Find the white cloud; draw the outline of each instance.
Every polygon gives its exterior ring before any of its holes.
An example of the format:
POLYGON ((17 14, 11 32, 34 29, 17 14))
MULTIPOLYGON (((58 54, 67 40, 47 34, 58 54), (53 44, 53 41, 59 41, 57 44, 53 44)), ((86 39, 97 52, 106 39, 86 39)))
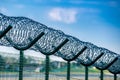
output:
POLYGON ((6 13, 7 11, 8 10, 4 7, 0 7, 0 13, 6 13))
POLYGON ((76 20, 77 10, 73 9, 69 8, 71 9, 63 8, 52 8, 54 9, 50 10, 49 14, 48 14, 51 19, 55 21, 57 21, 64 22, 69 24, 70 23, 74 23, 76 20))

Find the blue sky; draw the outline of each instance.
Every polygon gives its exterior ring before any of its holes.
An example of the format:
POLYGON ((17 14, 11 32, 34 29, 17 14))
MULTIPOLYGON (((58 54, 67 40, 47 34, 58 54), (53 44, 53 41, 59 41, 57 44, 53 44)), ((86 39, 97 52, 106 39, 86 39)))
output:
POLYGON ((48 27, 52 27, 52 28, 61 30, 65 33, 73 36, 78 38, 83 41, 90 42, 98 46, 103 47, 120 54, 120 1, 118 0, 1 0, 0 5, 0 12, 10 16, 23 16, 28 17, 34 20, 42 23, 48 26, 48 27))

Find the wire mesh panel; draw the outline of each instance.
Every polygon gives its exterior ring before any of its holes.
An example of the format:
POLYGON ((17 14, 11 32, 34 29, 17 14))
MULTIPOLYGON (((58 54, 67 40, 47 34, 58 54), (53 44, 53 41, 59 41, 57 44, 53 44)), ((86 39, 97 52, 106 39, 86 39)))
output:
POLYGON ((59 57, 53 56, 51 56, 50 58, 49 71, 50 69, 49 74, 49 80, 63 80, 67 78, 65 76, 67 76, 63 74, 65 74, 65 73, 60 70, 61 67, 64 67, 65 63, 63 60, 61 61, 53 59, 55 60, 51 59, 54 58, 59 59, 59 57), (63 77, 62 75, 63 75, 64 75, 63 77))
POLYGON ((19 76, 19 64, 18 60, 19 60, 18 56, 20 56, 18 54, 4 53, 0 53, 0 80, 18 80, 19 76))
POLYGON ((45 77, 44 72, 44 58, 37 57, 25 55, 27 54, 25 52, 24 57, 24 61, 23 74, 23 80, 44 80, 44 75, 45 77))

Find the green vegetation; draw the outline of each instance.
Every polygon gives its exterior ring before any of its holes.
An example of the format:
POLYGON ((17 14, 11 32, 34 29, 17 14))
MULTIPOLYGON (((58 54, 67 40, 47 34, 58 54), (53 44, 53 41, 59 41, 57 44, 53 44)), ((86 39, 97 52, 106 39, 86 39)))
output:
MULTIPOLYGON (((17 58, 18 57, 14 57, 4 56, 0 55, 0 74, 1 72, 3 73, 7 72, 8 74, 8 72, 15 73, 19 71, 19 57, 17 58)), ((24 68, 25 68, 24 72, 45 72, 45 60, 35 60, 37 59, 29 56, 24 56, 23 63, 24 61, 24 68)), ((50 72, 55 73, 53 72, 60 73, 66 73, 67 71, 67 63, 65 62, 51 61, 50 59, 50 72)), ((76 73, 74 74, 80 73, 84 73, 85 71, 85 67, 77 63, 73 62, 71 64, 71 73, 76 73)), ((99 73, 100 71, 94 67, 92 66, 90 66, 89 69, 89 73, 99 73)), ((109 73, 107 70, 103 72, 108 73, 109 73)))
MULTIPOLYGON (((81 65, 82 66, 71 65, 71 73, 77 74, 78 73, 85 73, 85 67, 81 65)), ((65 66, 63 67, 55 69, 52 69, 51 72, 53 72, 66 73, 67 71, 67 66, 65 66)), ((89 69, 89 73, 100 73, 100 70, 99 70, 92 66, 90 66, 89 69)), ((106 70, 104 72, 106 73, 110 73, 106 70)))
POLYGON ((3 70, 4 70, 5 62, 4 58, 0 55, 0 71, 3 70))

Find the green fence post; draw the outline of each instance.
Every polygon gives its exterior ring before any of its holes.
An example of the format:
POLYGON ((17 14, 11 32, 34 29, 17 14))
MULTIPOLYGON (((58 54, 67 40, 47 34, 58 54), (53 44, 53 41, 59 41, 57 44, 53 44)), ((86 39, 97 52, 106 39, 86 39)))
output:
POLYGON ((103 80, 104 78, 104 72, 103 71, 109 68, 114 62, 118 60, 118 57, 117 57, 112 61, 108 64, 108 65, 103 68, 95 67, 100 70, 100 80, 103 80))
POLYGON ((64 57, 63 59, 66 61, 67 61, 67 80, 70 80, 70 62, 74 60, 87 49, 86 45, 82 50, 78 52, 78 54, 73 57, 74 58, 68 59, 64 57))
POLYGON ((85 66, 85 80, 88 80, 88 66, 85 66))
POLYGON ((114 80, 117 80, 117 74, 114 74, 114 80))
POLYGON ((20 51, 20 55, 19 62, 19 80, 23 80, 23 63, 24 53, 21 49, 20 51))
POLYGON ((35 46, 42 54, 46 55, 46 59, 45 70, 45 80, 49 80, 49 73, 50 69, 49 71, 50 64, 49 66, 50 61, 49 56, 54 54, 55 53, 65 44, 70 40, 66 39, 62 42, 62 43, 58 45, 59 46, 55 48, 52 52, 48 53, 46 53, 40 50, 40 48, 38 44, 35 44, 35 46))
MULTIPOLYGON (((14 43, 11 38, 10 38, 6 36, 5 39, 16 49, 20 51, 19 64, 19 80, 23 80, 23 64, 24 60, 23 62, 24 58, 24 52, 23 51, 28 49, 36 43, 44 34, 42 31, 34 40, 31 40, 31 38, 30 38, 31 42, 27 45, 23 47, 21 47, 14 43)), ((13 26, 8 26, 11 28, 13 26)), ((8 28, 8 30, 9 30, 9 29, 8 28)))
POLYGON ((100 80, 103 80, 104 75, 103 77, 104 73, 103 70, 100 70, 100 80))
POLYGON ((49 55, 46 55, 46 61, 45 68, 46 66, 45 71, 45 80, 49 80, 49 64, 50 60, 49 59, 49 55))
POLYGON ((90 66, 96 62, 104 53, 102 53, 98 56, 92 61, 88 64, 84 63, 80 63, 85 67, 85 80, 88 80, 88 74, 89 76, 88 72, 89 70, 88 66, 90 66))
POLYGON ((70 61, 67 61, 67 80, 70 80, 70 61))

